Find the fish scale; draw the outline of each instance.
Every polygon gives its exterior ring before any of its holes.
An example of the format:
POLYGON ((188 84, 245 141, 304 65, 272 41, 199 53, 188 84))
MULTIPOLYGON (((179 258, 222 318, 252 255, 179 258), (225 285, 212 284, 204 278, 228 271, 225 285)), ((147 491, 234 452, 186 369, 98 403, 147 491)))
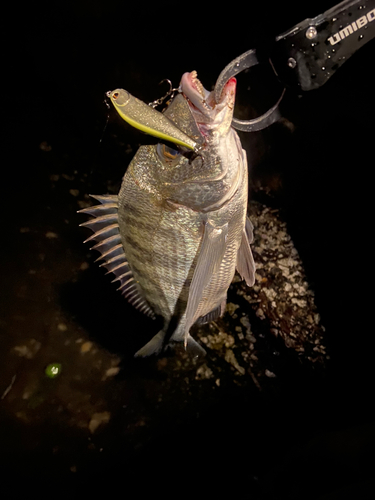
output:
POLYGON ((195 228, 200 227, 199 215, 190 210, 191 214, 181 214, 189 209, 180 209, 176 212, 165 212, 162 217, 158 229, 154 234, 153 247, 154 250, 152 258, 155 277, 161 284, 161 288, 169 292, 160 306, 163 312, 163 316, 170 316, 174 313, 174 309, 178 299, 186 304, 188 296, 188 290, 184 287, 186 279, 192 279, 193 268, 192 263, 197 253, 200 240, 200 236, 195 228))
POLYGON ((226 294, 232 280, 237 260, 237 255, 242 229, 246 216, 246 209, 243 202, 247 192, 247 177, 243 176, 241 182, 243 189, 237 192, 237 195, 230 205, 231 208, 228 212, 227 207, 218 211, 216 215, 219 221, 223 218, 221 212, 226 212, 225 216, 229 218, 232 222, 226 241, 226 249, 218 271, 217 273, 213 274, 209 283, 203 292, 203 298, 202 302, 198 308, 194 317, 195 322, 199 317, 209 313, 209 311, 217 307, 218 297, 222 296, 222 301, 226 301, 226 294))
MULTIPOLYGON (((158 353, 169 344, 182 341, 196 352, 205 352, 189 334, 192 324, 214 320, 224 312, 227 292, 236 269, 250 287, 254 282, 255 267, 250 248, 252 237, 252 225, 246 222, 247 194, 247 167, 246 156, 236 132, 231 127, 236 82, 232 78, 224 88, 219 102, 213 102, 213 95, 206 91, 197 79, 196 73, 185 73, 181 81, 181 91, 166 108, 165 115, 174 127, 168 127, 168 140, 172 140, 177 129, 200 145, 194 155, 181 145, 181 134, 176 132, 176 150, 162 143, 139 147, 125 174, 118 197, 110 196, 95 196, 101 205, 84 209, 84 213, 94 217, 82 225, 95 231, 86 241, 96 241, 94 248, 101 252, 102 266, 115 275, 120 290, 131 304, 152 317, 161 316, 164 321, 163 328, 135 355, 144 356, 158 353)), ((108 94, 122 117, 130 123, 134 123, 134 116, 141 120, 141 115, 132 113, 132 99, 119 111, 119 96, 127 94, 119 90, 108 94), (126 112, 133 117, 129 121, 126 112)), ((163 121, 158 114, 147 112, 147 128, 153 126, 157 129, 163 121)), ((165 136, 165 129, 149 132, 158 137, 165 136)), ((136 127, 144 130, 143 123, 136 127)))
MULTIPOLYGON (((152 237, 153 232, 158 225, 161 215, 160 206, 151 207, 152 200, 149 191, 140 186, 138 178, 143 175, 141 167, 135 176, 132 170, 134 165, 137 166, 139 161, 139 156, 142 156, 142 147, 139 151, 129 166, 127 173, 127 179, 122 186, 119 195, 119 224, 123 247, 134 273, 135 279, 140 285, 146 298, 150 296, 152 304, 154 304, 153 297, 158 296, 162 291, 160 284, 153 279, 153 268, 150 256, 153 252, 152 237)), ((153 308, 158 315, 157 308, 153 308)))

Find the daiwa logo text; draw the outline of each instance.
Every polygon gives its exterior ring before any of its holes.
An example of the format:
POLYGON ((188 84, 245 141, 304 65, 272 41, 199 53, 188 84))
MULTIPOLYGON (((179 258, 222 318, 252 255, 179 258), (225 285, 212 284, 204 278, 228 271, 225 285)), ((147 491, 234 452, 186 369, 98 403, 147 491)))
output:
POLYGON ((375 8, 365 15, 361 17, 332 36, 328 39, 331 45, 334 45, 342 40, 343 40, 352 34, 356 31, 362 28, 371 22, 375 20, 375 8))

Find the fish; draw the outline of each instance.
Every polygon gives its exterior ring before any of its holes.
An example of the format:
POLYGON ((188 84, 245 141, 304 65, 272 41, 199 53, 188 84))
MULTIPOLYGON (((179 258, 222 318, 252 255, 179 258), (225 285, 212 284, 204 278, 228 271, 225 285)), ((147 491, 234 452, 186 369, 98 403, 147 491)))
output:
POLYGON ((197 71, 183 73, 177 95, 170 101, 163 113, 152 109, 138 113, 130 108, 135 102, 127 99, 127 92, 120 88, 107 94, 120 116, 129 123, 163 140, 155 144, 140 146, 125 172, 118 195, 90 195, 100 203, 79 211, 94 217, 80 225, 95 231, 85 242, 96 241, 92 249, 100 252, 101 265, 116 276, 113 281, 119 283, 119 290, 129 302, 140 311, 152 318, 162 317, 163 325, 160 331, 135 353, 136 358, 160 354, 169 346, 181 343, 195 355, 205 354, 205 349, 189 334, 192 325, 208 323, 224 314, 228 290, 236 270, 248 286, 253 286, 255 279, 255 265, 250 246, 253 240, 253 227, 247 216, 248 190, 248 171, 246 155, 236 131, 231 127, 236 89, 236 78, 230 78, 217 101, 214 93, 206 90, 198 78, 197 71), (118 104, 127 101, 130 107, 119 110, 118 104))

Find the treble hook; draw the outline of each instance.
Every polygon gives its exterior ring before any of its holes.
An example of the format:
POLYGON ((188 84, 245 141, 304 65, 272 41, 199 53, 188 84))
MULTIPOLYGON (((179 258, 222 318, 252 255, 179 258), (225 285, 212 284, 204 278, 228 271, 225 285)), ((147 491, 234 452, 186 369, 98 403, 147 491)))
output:
POLYGON ((168 82, 170 87, 168 91, 164 96, 149 103, 149 107, 150 106, 153 108, 163 103, 165 99, 171 96, 173 97, 175 92, 179 90, 179 88, 173 88, 172 82, 168 79, 164 79, 158 84, 160 85, 165 82, 168 82))

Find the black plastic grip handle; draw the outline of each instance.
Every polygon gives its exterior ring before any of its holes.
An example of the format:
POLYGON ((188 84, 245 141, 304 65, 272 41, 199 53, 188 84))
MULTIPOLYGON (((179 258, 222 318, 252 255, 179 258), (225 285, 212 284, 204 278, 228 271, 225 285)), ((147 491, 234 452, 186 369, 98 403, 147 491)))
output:
POLYGON ((375 0, 346 0, 314 18, 305 20, 276 38, 276 42, 271 53, 270 60, 279 79, 288 87, 296 87, 300 90, 307 91, 321 87, 341 66, 347 59, 369 41, 375 37, 375 0))

